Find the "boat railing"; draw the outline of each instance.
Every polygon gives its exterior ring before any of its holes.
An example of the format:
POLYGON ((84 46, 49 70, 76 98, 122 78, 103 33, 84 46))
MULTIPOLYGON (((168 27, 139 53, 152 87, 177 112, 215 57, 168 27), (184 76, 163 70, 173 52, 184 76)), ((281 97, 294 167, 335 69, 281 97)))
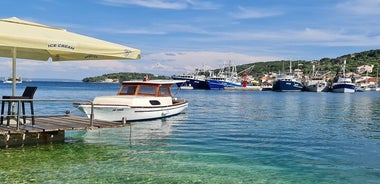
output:
POLYGON ((0 116, 4 122, 0 122, 0 124, 7 124, 7 119, 16 120, 16 128, 18 129, 20 125, 21 118, 26 117, 30 118, 43 117, 52 117, 67 116, 74 115, 82 117, 87 117, 89 122, 90 127, 92 127, 94 122, 94 106, 92 100, 76 99, 0 99, 2 103, 1 112, 0 116), (75 106, 82 104, 91 104, 91 114, 87 115, 76 108, 75 106), (26 102, 34 104, 30 107, 29 104, 25 104, 26 102), (26 111, 22 111, 22 107, 23 105, 26 111), (11 104, 11 108, 7 107, 11 104), (8 110, 9 109, 12 111, 8 112, 8 110))

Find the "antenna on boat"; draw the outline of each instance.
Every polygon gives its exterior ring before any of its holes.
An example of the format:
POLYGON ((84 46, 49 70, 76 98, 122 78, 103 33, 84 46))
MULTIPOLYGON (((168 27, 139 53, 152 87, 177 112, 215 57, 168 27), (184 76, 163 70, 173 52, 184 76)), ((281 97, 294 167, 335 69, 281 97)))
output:
POLYGON ((315 62, 312 62, 312 77, 315 77, 316 73, 315 75, 315 62))

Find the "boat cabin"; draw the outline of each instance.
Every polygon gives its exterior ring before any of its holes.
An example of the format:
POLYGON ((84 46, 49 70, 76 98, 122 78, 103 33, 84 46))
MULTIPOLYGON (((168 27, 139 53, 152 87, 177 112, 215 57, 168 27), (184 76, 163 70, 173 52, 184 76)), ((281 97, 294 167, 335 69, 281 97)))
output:
POLYGON ((161 81, 127 81, 123 82, 118 91, 117 95, 122 95, 141 96, 145 96, 166 97, 171 97, 171 88, 173 83, 161 81))

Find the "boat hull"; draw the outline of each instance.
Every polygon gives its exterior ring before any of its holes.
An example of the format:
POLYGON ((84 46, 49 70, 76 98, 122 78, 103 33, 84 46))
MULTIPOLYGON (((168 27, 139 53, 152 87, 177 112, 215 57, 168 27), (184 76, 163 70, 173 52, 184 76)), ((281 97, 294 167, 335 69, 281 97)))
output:
POLYGON ((358 92, 358 89, 364 91, 380 91, 380 90, 379 86, 372 84, 367 85, 361 86, 356 89, 358 92))
MULTIPOLYGON (((93 110, 94 118, 95 119, 107 121, 120 122, 124 119, 128 122, 133 121, 145 120, 162 118, 171 116, 176 115, 180 113, 189 106, 187 101, 181 101, 173 104, 174 105, 162 106, 147 106, 133 107, 125 105, 94 104, 93 110)), ((83 104, 76 107, 81 110, 90 118, 91 114, 91 105, 87 104, 83 104)))
POLYGON ((193 89, 210 89, 206 82, 207 81, 199 80, 190 80, 190 83, 192 87, 193 85, 193 89))
POLYGON ((355 85, 351 83, 334 83, 332 86, 332 92, 339 93, 354 93, 355 91, 355 85))
POLYGON ((272 89, 273 91, 288 92, 297 92, 302 91, 303 87, 302 83, 295 81, 288 81, 278 80, 274 82, 272 89))
POLYGON ((227 88, 238 87, 242 87, 242 85, 240 83, 238 84, 226 81, 216 80, 209 79, 207 80, 206 81, 210 89, 223 89, 227 87, 227 88))
POLYGON ((226 87, 223 89, 228 90, 233 90, 240 91, 238 90, 245 91, 262 91, 262 87, 260 86, 247 86, 245 87, 226 87))
POLYGON ((329 88, 327 82, 320 82, 322 83, 318 83, 307 85, 306 88, 307 91, 316 92, 328 92, 329 90, 329 88))
POLYGON ((182 83, 177 83, 178 88, 179 87, 184 86, 189 86, 193 88, 194 89, 210 89, 208 85, 205 80, 189 79, 178 77, 172 77, 173 80, 186 80, 185 85, 182 83))

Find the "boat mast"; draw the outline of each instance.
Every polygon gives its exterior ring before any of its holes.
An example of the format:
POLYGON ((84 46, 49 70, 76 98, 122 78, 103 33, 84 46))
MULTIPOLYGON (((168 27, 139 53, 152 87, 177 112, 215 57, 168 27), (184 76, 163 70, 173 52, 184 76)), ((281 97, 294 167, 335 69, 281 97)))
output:
POLYGON ((282 71, 278 73, 282 74, 281 73, 281 72, 285 72, 284 60, 282 60, 282 65, 283 63, 282 67, 282 71))
POLYGON ((289 73, 292 74, 292 61, 290 59, 290 62, 289 73))
POLYGON ((346 60, 345 58, 344 63, 342 68, 343 78, 347 77, 345 75, 345 70, 346 60))

